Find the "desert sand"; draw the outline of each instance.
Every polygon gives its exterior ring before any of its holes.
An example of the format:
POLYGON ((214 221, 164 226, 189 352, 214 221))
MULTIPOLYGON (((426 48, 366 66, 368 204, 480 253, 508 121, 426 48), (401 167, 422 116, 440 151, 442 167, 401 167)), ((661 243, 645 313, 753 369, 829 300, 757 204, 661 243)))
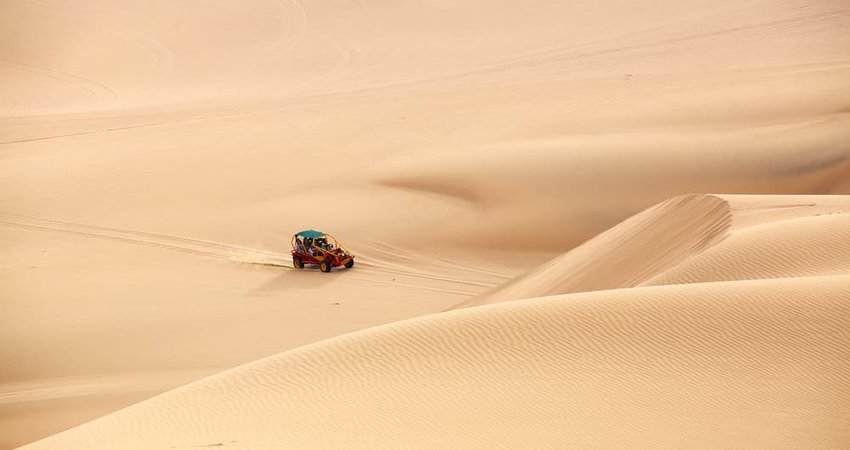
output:
POLYGON ((839 1, 618 1, 380 2, 376 0, 68 1, 0 1, 0 449, 268 448, 847 448, 850 441, 850 35, 850 3, 839 1), (332 232, 357 254, 357 266, 347 271, 292 270, 288 251, 291 234, 306 227, 332 232))

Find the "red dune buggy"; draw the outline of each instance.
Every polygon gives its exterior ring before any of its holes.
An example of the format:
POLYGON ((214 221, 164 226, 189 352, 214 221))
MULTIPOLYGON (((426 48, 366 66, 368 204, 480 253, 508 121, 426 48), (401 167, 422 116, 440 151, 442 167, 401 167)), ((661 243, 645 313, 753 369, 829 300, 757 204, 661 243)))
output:
POLYGON ((333 267, 340 267, 351 268, 354 264, 354 256, 340 243, 332 236, 322 232, 310 229, 298 232, 292 238, 292 248, 291 252, 294 269, 303 269, 307 264, 318 265, 322 272, 330 272, 333 267))

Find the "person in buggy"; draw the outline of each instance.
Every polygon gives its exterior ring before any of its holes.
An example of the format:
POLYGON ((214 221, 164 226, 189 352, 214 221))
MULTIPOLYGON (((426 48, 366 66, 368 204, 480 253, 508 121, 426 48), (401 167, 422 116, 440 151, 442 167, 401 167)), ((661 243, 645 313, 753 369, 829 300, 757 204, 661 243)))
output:
POLYGON ((301 237, 297 236, 296 235, 294 247, 296 251, 301 252, 306 252, 306 248, 304 243, 301 237))

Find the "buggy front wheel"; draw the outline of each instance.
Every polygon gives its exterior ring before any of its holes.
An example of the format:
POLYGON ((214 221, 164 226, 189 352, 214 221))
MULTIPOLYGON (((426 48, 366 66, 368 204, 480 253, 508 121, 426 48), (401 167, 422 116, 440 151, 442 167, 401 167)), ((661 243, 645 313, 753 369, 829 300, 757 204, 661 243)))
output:
POLYGON ((329 257, 320 262, 320 270, 323 272, 327 273, 331 271, 332 267, 331 261, 329 257))

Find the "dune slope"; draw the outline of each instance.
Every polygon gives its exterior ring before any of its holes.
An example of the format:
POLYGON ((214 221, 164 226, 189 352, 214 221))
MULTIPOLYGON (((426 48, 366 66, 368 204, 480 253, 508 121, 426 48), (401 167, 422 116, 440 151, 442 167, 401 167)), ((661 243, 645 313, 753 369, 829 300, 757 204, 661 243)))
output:
POLYGON ((646 281, 641 285, 658 285, 731 280, 799 277, 850 273, 850 209, 842 213, 827 213, 768 223, 739 231, 730 235, 728 240, 646 281))
POLYGON ((578 0, 418 1, 342 0, 218 0, 211 2, 159 0, 0 0, 0 450, 18 447, 215 373, 334 336, 483 301, 474 297, 490 291, 494 301, 582 290, 646 285, 846 273, 842 205, 823 209, 824 198, 813 200, 694 196, 677 198, 528 276, 499 291, 504 284, 657 203, 687 193, 850 194, 850 10, 846 0, 578 0), (330 274, 285 269, 291 233, 308 227, 336 233, 359 257, 355 270, 330 274))
POLYGON ((668 200, 630 218, 575 249, 512 281, 494 291, 471 300, 465 306, 472 304, 566 293, 630 287, 636 286, 651 277, 676 265, 689 256, 698 253, 724 239, 732 220, 728 203, 720 197, 705 195, 688 195, 668 200))
POLYGON ((840 448, 850 443, 847 431, 850 340, 845 321, 850 311, 850 276, 715 283, 596 292, 504 303, 414 319, 341 337, 271 357, 192 384, 24 448, 28 449, 187 448, 206 446, 251 449, 292 448, 399 448, 498 448, 613 448, 617 447, 690 448, 840 448))
MULTIPOLYGON (((491 304, 401 321, 308 345, 214 375, 25 447, 29 449, 186 448, 221 445, 236 448, 396 448, 401 441, 408 448, 564 448, 656 447, 840 448, 850 443, 845 424, 850 411, 847 378, 850 374, 850 334, 846 323, 850 307, 850 246, 848 196, 787 196, 685 195, 660 203, 557 259, 483 297, 491 304), (503 302, 513 296, 527 300, 503 302)), ((400 263, 417 256, 375 246, 375 255, 392 254, 400 263)), ((404 274, 400 267, 388 267, 388 274, 404 274)), ((367 258, 368 270, 382 269, 367 258)))
POLYGON ((650 285, 838 274, 850 272, 850 196, 781 196, 687 195, 669 200, 638 214, 578 247, 495 289, 458 305, 463 306, 549 295, 650 285))

